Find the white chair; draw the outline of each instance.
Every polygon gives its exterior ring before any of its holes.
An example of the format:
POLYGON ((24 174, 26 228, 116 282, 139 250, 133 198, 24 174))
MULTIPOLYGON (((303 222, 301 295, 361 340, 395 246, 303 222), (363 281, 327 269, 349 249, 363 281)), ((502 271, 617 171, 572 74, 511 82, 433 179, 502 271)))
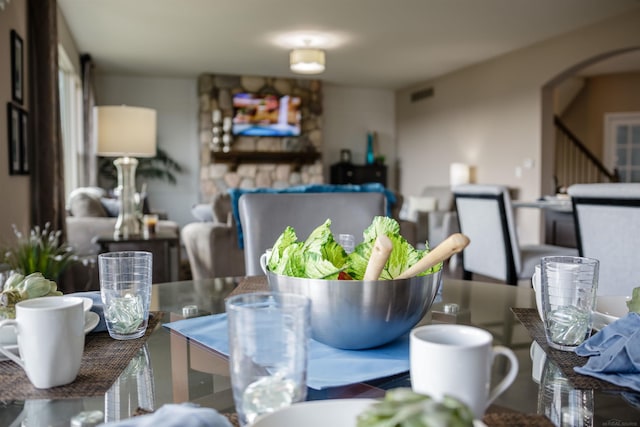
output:
POLYGON ((598 295, 631 295, 632 288, 640 286, 640 183, 598 183, 594 184, 576 184, 569 187, 568 192, 572 199, 579 255, 598 259, 600 263, 598 295))
POLYGON ((463 279, 471 280, 474 273, 503 281, 511 285, 517 285, 518 280, 530 280, 534 272, 535 265, 539 263, 542 256, 553 255, 578 255, 577 249, 543 244, 537 245, 519 245, 509 191, 505 186, 491 185, 468 184, 457 186, 453 190, 460 231, 470 238, 470 243, 462 254, 463 279))
POLYGON ((362 233, 371 223, 374 216, 385 216, 387 200, 384 194, 376 192, 330 192, 326 193, 245 193, 239 198, 238 209, 243 232, 245 269, 247 275, 260 275, 264 274, 260 266, 259 259, 266 249, 270 248, 287 226, 293 226, 299 241, 305 240, 312 231, 328 219, 332 220, 331 229, 336 239, 339 234, 354 234, 356 245, 362 241, 362 233))

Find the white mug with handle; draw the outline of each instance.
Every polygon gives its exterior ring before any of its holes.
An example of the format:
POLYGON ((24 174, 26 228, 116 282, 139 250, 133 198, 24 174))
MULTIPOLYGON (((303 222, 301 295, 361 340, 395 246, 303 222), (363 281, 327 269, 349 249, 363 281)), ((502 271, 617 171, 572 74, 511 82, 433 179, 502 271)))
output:
POLYGON ((84 298, 64 296, 53 296, 25 300, 16 304, 16 318, 0 321, 0 328, 16 328, 19 357, 0 344, 0 352, 20 366, 26 373, 32 384, 39 389, 44 389, 67 384, 74 381, 79 372, 84 349, 85 335, 85 315, 83 307, 84 303, 84 298))
POLYGON ((487 407, 514 382, 518 371, 518 361, 512 350, 501 346, 492 346, 493 337, 489 332, 473 326, 452 324, 439 324, 417 327, 410 332, 410 374, 413 391, 430 396, 437 400, 446 395, 454 397, 468 405, 477 419, 481 419, 487 407), (499 383, 490 388, 491 370, 495 358, 500 355, 510 360, 508 372, 499 383))

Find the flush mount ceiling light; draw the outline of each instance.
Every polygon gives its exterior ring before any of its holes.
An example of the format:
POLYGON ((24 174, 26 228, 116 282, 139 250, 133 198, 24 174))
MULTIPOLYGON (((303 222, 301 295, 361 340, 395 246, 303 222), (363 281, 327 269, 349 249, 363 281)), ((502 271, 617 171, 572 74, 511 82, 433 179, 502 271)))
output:
POLYGON ((293 49, 290 53, 290 68, 293 72, 303 74, 317 74, 322 73, 325 69, 325 52, 320 49, 304 47, 306 48, 301 48, 293 49))

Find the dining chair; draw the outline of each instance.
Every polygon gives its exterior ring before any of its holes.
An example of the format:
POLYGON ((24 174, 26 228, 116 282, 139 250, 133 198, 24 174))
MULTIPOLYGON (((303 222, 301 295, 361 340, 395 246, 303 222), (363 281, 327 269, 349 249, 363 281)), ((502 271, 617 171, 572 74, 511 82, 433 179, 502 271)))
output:
POLYGON ((453 192, 460 231, 469 237, 471 243, 462 251, 462 261, 463 279, 471 280, 474 273, 503 281, 511 285, 517 285, 519 280, 530 280, 534 272, 535 265, 539 263, 542 256, 553 255, 578 255, 577 249, 545 244, 520 245, 518 238, 508 187, 496 185, 466 184, 454 187, 453 192))
POLYGON ((640 286, 640 193, 640 183, 594 183, 592 184, 574 184, 568 188, 568 193, 571 197, 575 222, 579 255, 596 259, 600 260, 598 295, 607 295, 630 296, 633 288, 640 286))
POLYGON ((331 230, 337 241, 339 234, 354 234, 356 245, 362 241, 362 233, 371 224, 374 216, 385 216, 387 199, 383 193, 373 192, 331 192, 327 193, 248 193, 240 196, 238 203, 240 221, 243 229, 245 269, 247 275, 264 275, 258 259, 266 250, 271 247, 287 226, 293 227, 299 240, 303 242, 314 229, 324 223, 327 219, 331 219, 331 230))

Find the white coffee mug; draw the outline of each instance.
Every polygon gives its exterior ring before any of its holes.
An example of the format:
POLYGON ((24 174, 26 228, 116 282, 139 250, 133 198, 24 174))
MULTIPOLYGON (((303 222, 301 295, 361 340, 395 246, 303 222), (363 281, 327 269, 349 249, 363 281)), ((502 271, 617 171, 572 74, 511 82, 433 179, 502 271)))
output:
POLYGON ((0 321, 0 328, 14 327, 17 335, 18 348, 20 356, 17 356, 3 346, 0 346, 0 352, 23 368, 34 387, 44 389, 67 384, 75 380, 80 368, 84 347, 85 335, 84 331, 85 317, 82 297, 54 296, 25 300, 16 304, 16 318, 0 321))
POLYGON ((410 372, 412 388, 415 392, 428 395, 439 401, 447 394, 458 399, 470 407, 477 419, 481 419, 487 407, 514 382, 518 371, 518 364, 516 356, 510 349, 500 346, 492 346, 493 337, 488 331, 472 326, 451 324, 424 325, 412 330, 410 334, 410 372), (492 388, 490 383, 492 366, 497 355, 502 355, 510 359, 509 370, 503 379, 492 388))
POLYGON ((534 273, 532 277, 532 286, 534 290, 536 299, 536 305, 541 321, 543 318, 542 305, 541 282, 541 268, 540 264, 536 264, 534 268, 534 273))
MULTIPOLYGON (((534 273, 531 280, 533 289, 535 293, 537 309, 541 320, 543 320, 542 293, 542 287, 541 283, 542 279, 541 272, 541 264, 536 264, 534 268, 534 273)), ((557 265, 558 270, 553 278, 554 285, 559 286, 563 283, 570 284, 572 280, 572 276, 574 267, 570 265, 566 266, 562 265, 557 265)), ((571 290, 568 286, 564 291, 557 295, 559 297, 565 297, 573 292, 571 290)))

